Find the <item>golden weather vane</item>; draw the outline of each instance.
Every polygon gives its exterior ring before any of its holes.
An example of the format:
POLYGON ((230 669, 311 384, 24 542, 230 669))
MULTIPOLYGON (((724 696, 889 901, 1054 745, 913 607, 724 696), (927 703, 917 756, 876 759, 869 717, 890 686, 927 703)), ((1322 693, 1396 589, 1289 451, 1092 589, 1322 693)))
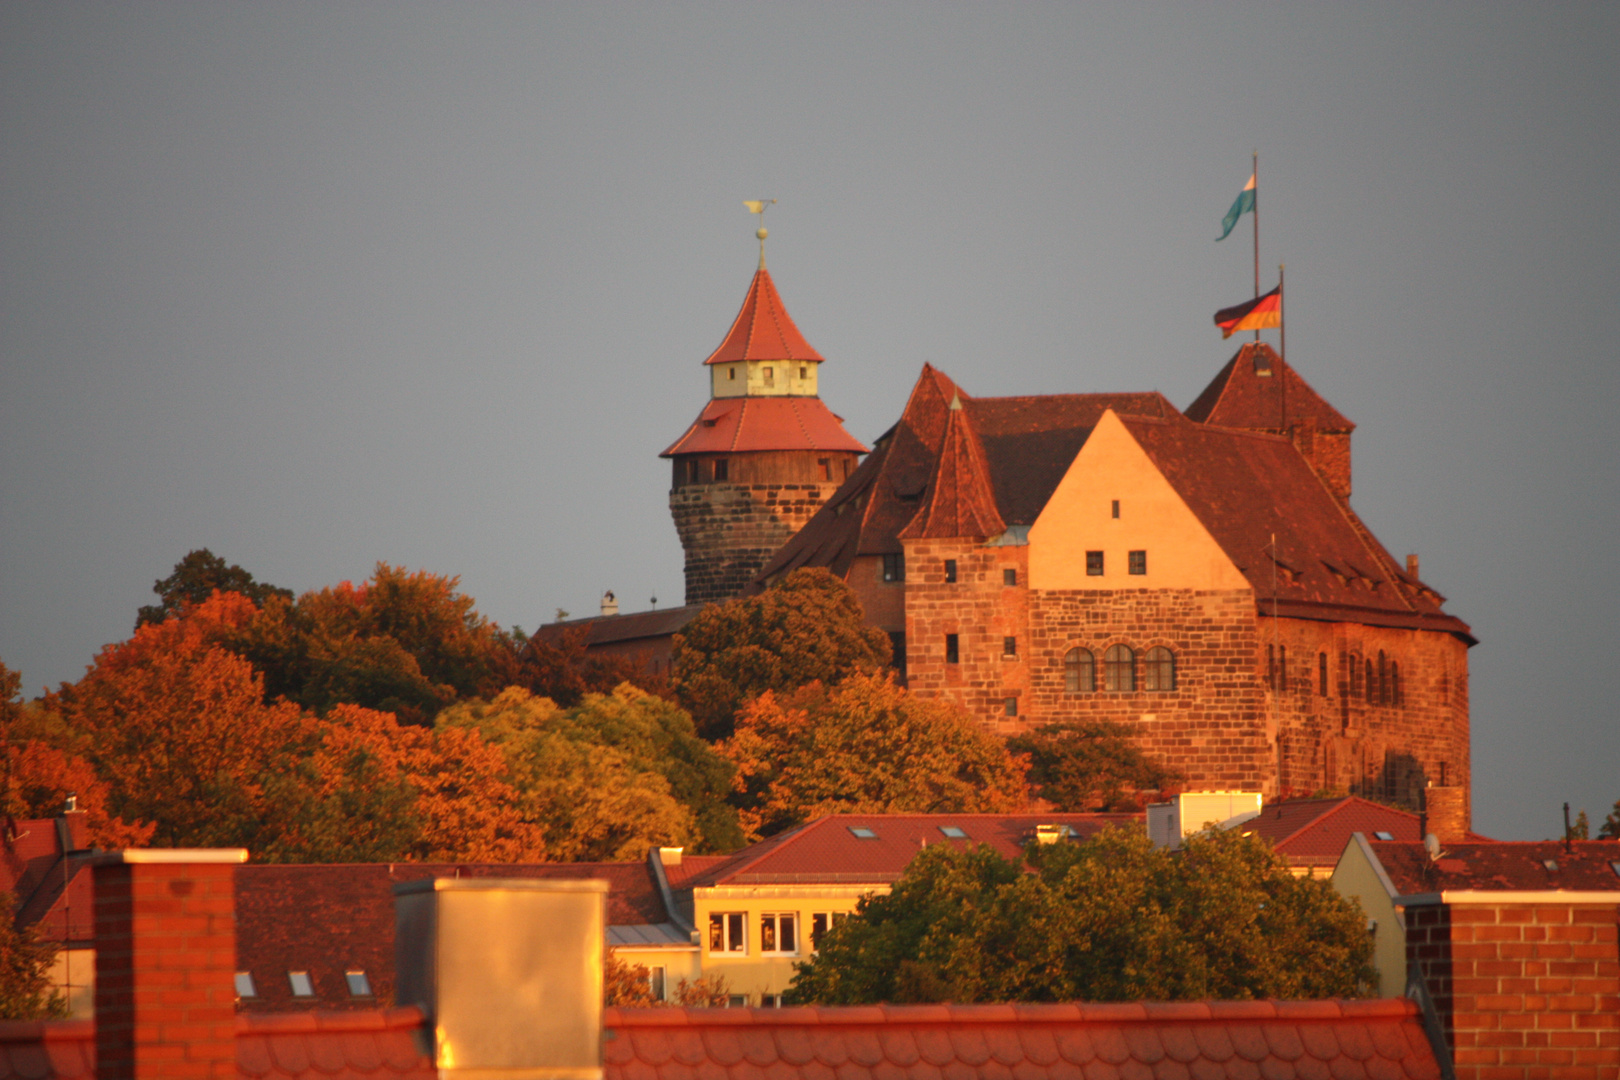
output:
POLYGON ((765 269, 765 243, 768 233, 763 223, 763 215, 768 206, 775 204, 777 200, 773 199, 766 200, 745 200, 743 204, 749 212, 758 216, 760 220, 756 235, 760 243, 760 269, 765 269))

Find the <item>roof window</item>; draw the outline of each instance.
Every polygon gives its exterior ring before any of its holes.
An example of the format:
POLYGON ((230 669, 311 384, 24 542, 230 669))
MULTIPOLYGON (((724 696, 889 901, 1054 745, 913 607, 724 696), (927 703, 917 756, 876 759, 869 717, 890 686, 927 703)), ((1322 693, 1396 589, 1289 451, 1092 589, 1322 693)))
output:
POLYGON ((1374 835, 1375 839, 1382 841, 1393 841, 1395 838, 1391 832, 1381 830, 1375 832, 1374 835))
MULTIPOLYGON (((946 837, 952 839, 967 839, 967 835, 964 830, 956 826, 940 826, 940 832, 946 837)), ((1620 864, 1616 864, 1619 868, 1620 864)))
POLYGON ((859 826, 850 826, 849 830, 854 837, 865 840, 876 839, 876 833, 870 828, 859 826))
POLYGON ((1555 858, 1542 859, 1542 865, 1550 872, 1557 872, 1559 869, 1559 865, 1555 858))
POLYGON ((250 972, 240 971, 234 974, 234 983, 236 996, 244 999, 258 997, 256 987, 250 972))
POLYGON ((351 996, 358 997, 373 997, 373 991, 367 975, 363 970, 355 969, 345 970, 345 979, 351 996))
POLYGON ((293 997, 314 997, 314 990, 310 976, 307 971, 288 971, 288 978, 293 997))
POLYGON ((1615 861, 1611 861, 1610 866, 1617 877, 1620 877, 1620 860, 1615 861))

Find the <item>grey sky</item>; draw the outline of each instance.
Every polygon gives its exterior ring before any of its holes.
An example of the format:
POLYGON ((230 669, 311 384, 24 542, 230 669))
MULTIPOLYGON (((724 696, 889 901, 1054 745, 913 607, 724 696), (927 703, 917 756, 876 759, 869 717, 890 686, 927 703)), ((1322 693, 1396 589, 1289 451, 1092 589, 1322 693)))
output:
POLYGON ((1508 839, 1553 836, 1563 799, 1602 816, 1620 795, 1620 726, 1599 669, 1620 653, 1610 552, 1617 529, 1617 301, 1620 8, 1594 5, 745 5, 67 4, 0 6, 0 655, 32 692, 80 674, 100 644, 126 637, 153 580, 200 545, 297 591, 368 576, 377 559, 458 575, 489 617, 533 628, 560 607, 585 615, 611 586, 630 609, 681 602, 681 554, 666 508, 667 466, 657 458, 707 399, 702 362, 734 317, 757 256, 742 198, 772 197, 770 266, 798 326, 826 358, 822 396, 867 443, 894 420, 924 360, 977 394, 1158 389, 1184 408, 1233 352, 1209 316, 1251 294, 1248 221, 1224 244, 1211 241, 1260 148, 1263 277, 1288 263, 1289 359, 1355 423, 1355 506, 1395 555, 1420 552, 1424 573, 1483 640, 1472 653, 1476 828, 1508 839))

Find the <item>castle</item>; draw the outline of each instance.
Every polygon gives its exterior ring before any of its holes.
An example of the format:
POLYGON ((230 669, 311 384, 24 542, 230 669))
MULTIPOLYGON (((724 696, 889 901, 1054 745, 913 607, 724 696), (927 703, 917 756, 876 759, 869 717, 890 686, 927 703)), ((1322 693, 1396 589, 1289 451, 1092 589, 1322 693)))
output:
POLYGON ((1156 392, 977 398, 926 364, 899 419, 867 453, 818 398, 822 359, 791 321, 764 263, 760 264, 730 332, 707 361, 711 401, 663 455, 672 461, 671 511, 686 555, 686 609, 588 620, 592 649, 668 653, 668 637, 705 603, 724 600, 804 566, 826 567, 856 590, 870 622, 890 634, 897 668, 912 692, 954 699, 996 732, 1009 734, 1054 721, 1106 720, 1128 724, 1145 750, 1181 770, 1192 787, 1260 790, 1270 798, 1337 789, 1417 807, 1427 784, 1470 788, 1467 653, 1475 638, 1419 575, 1416 556, 1397 563, 1350 507, 1352 425, 1267 344, 1245 343, 1185 412, 1156 392))

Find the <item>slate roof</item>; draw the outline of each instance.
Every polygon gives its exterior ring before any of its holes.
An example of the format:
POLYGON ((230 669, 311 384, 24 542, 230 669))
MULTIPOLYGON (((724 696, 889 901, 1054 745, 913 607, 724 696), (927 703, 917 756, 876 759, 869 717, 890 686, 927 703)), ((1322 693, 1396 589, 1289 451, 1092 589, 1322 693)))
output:
POLYGON ((705 365, 731 362, 781 360, 823 362, 823 357, 808 344, 786 311, 768 270, 761 265, 752 280, 740 311, 719 347, 705 361, 705 365))
POLYGON ((645 862, 628 863, 476 864, 397 863, 298 865, 246 865, 236 869, 237 940, 238 968, 252 974, 258 995, 240 1002, 244 1011, 363 1009, 394 1000, 394 883, 433 877, 593 878, 609 881, 608 918, 609 926, 654 926, 670 920, 645 862), (358 999, 350 995, 344 975, 350 968, 365 971, 374 996, 358 999), (293 998, 287 972, 308 971, 317 995, 313 998, 293 998))
POLYGON ((1196 422, 1227 427, 1282 431, 1286 425, 1304 419, 1311 420, 1320 432, 1350 434, 1356 426, 1330 405, 1267 344, 1251 342, 1242 346, 1186 411, 1184 415, 1196 422), (1261 376, 1254 371, 1257 356, 1269 362, 1273 375, 1261 376))
POLYGON ((1041 1080, 1436 1080, 1441 1074, 1415 1005, 1403 998, 1370 1001, 1129 1003, 1115 1004, 862 1006, 833 1008, 733 1009, 606 1009, 603 1024, 613 1032, 604 1053, 607 1080, 762 1080, 904 1080, 966 1080, 971 1077, 1041 1080))
POLYGON ((799 396, 712 398, 684 434, 661 453, 661 458, 685 454, 796 450, 866 453, 867 447, 848 434, 841 421, 818 397, 799 396))
POLYGON ((791 829, 713 863, 701 872, 685 875, 679 887, 784 883, 889 883, 896 880, 924 845, 946 843, 964 849, 987 843, 1005 857, 1017 856, 1034 836, 1038 825, 1068 825, 1075 837, 1085 838, 1113 825, 1141 826, 1141 814, 1045 814, 830 815, 791 829), (959 829, 966 838, 952 838, 943 828, 959 829), (870 840, 855 835, 854 828, 873 832, 870 840))
POLYGON ((1522 842, 1444 843, 1439 860, 1432 864, 1422 843, 1376 841, 1369 838, 1369 845, 1399 895, 1405 896, 1466 891, 1489 892, 1528 892, 1555 891, 1611 893, 1620 904, 1620 842, 1612 841, 1573 841, 1567 846, 1561 841, 1522 842))

